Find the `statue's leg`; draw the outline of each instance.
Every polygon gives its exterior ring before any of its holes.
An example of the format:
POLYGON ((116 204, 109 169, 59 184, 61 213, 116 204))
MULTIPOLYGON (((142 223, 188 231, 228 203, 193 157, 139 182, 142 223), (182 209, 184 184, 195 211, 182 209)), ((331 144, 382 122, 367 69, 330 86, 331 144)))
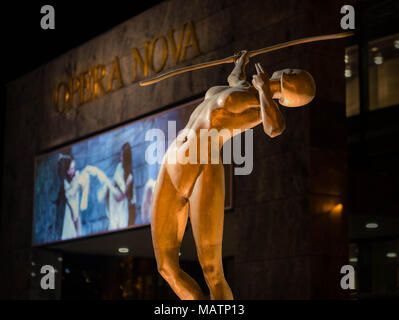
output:
POLYGON ((203 271, 206 282, 210 290, 210 298, 215 300, 222 299, 234 299, 231 290, 225 279, 222 262, 222 246, 224 213, 224 196, 225 192, 224 179, 224 172, 223 163, 218 164, 211 164, 205 165, 196 183, 190 198, 190 217, 199 260, 203 271))
POLYGON ((153 244, 159 272, 168 283, 180 299, 196 300, 204 298, 199 285, 179 267, 179 252, 188 217, 188 200, 177 193, 171 181, 166 168, 162 166, 159 174, 153 198, 151 217, 151 228, 153 244))

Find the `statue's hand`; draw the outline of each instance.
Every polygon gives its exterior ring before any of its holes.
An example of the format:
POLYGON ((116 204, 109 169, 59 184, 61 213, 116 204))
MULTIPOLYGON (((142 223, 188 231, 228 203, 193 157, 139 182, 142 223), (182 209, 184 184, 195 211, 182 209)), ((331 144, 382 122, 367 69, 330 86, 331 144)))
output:
POLYGON ((257 73, 256 75, 253 75, 253 78, 252 83, 256 90, 264 92, 267 95, 271 96, 270 89, 270 84, 268 75, 264 72, 260 64, 256 62, 255 66, 257 73))
POLYGON ((235 65, 240 64, 248 65, 247 64, 249 63, 249 59, 248 52, 247 50, 243 50, 233 56, 235 56, 235 61, 234 59, 235 65))

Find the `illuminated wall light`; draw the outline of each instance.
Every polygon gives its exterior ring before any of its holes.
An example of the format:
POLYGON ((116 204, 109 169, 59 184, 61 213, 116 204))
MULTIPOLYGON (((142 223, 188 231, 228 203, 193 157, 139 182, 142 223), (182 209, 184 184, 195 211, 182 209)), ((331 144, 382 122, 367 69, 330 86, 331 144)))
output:
POLYGON ((335 205, 333 209, 330 212, 332 216, 340 216, 343 210, 343 206, 340 202, 339 204, 335 205))
POLYGON ((352 72, 350 68, 348 67, 346 69, 345 67, 345 71, 344 74, 346 78, 348 78, 352 77, 352 72))
POLYGON ((389 258, 396 258, 397 256, 396 252, 389 252, 385 255, 389 258))
POLYGON ((374 62, 376 65, 380 65, 384 62, 383 55, 382 57, 381 53, 378 53, 374 58, 374 62))
POLYGON ((345 54, 344 58, 344 62, 347 63, 349 63, 349 55, 347 54, 345 54))
POLYGON ((118 249, 119 253, 128 253, 130 251, 129 248, 125 247, 121 247, 118 249))
POLYGON ((349 260, 349 262, 356 263, 354 262, 358 262, 358 258, 356 257, 351 257, 349 260))
POLYGON ((376 223, 367 223, 366 226, 367 229, 374 229, 378 228, 378 224, 376 223))
POLYGON ((379 49, 376 47, 372 47, 371 50, 373 52, 375 52, 379 49))
POLYGON ((397 49, 399 49, 399 40, 394 40, 394 47, 397 49))

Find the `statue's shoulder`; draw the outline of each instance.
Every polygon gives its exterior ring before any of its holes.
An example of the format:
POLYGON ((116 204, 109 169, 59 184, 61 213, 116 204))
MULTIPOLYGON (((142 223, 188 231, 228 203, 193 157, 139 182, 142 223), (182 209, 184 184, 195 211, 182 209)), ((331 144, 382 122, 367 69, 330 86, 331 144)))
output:
POLYGON ((223 85, 219 86, 215 86, 208 89, 205 95, 205 99, 207 99, 223 91, 228 88, 231 88, 227 85, 223 85))

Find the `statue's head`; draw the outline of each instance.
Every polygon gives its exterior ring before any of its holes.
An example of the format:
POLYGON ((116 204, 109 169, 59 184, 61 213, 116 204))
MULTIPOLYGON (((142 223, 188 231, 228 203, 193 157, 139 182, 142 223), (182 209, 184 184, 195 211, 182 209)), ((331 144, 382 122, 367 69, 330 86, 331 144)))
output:
POLYGON ((304 70, 296 69, 285 69, 273 73, 271 80, 279 80, 280 88, 279 103, 284 106, 289 107, 298 107, 303 106, 311 102, 315 95, 316 88, 314 80, 310 73, 304 70))

